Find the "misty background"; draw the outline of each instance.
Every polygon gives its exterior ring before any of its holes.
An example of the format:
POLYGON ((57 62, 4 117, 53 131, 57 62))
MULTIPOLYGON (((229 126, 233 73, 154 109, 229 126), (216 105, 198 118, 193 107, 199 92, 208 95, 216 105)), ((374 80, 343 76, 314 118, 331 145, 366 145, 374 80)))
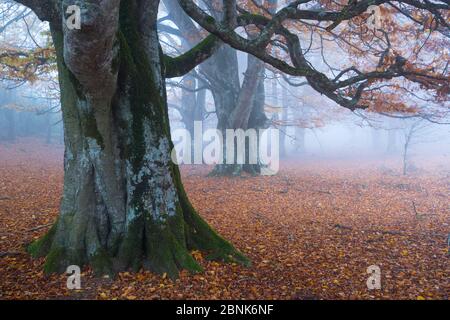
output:
MULTIPOLYGON (((256 97, 263 95, 266 127, 278 128, 280 132, 280 155, 282 159, 323 158, 350 158, 397 159, 404 162, 432 157, 448 170, 450 166, 450 129, 448 116, 433 122, 412 115, 394 114, 390 116, 361 111, 352 112, 340 107, 305 84, 300 84, 297 79, 290 78, 266 67, 262 78, 264 90, 258 92, 256 97)), ((64 141, 56 70, 54 66, 44 70, 37 66, 27 77, 21 78, 14 74, 7 74, 0 79, 0 142, 4 144, 14 143, 25 139, 33 139, 48 144, 62 145, 64 141)), ((215 97, 208 84, 212 81, 200 67, 183 78, 170 79, 167 84, 171 129, 188 128, 193 121, 202 121, 204 130, 218 127, 215 97), (190 103, 192 109, 182 110, 190 103)), ((50 41, 48 25, 39 21, 31 11, 9 1, 3 1, 0 19, 0 48, 14 48, 22 50, 34 50, 48 46, 50 41)), ((160 36, 166 53, 179 54, 192 48, 192 41, 184 38, 179 32, 184 25, 177 20, 165 19, 166 6, 172 1, 163 1, 161 13, 160 36)), ((332 42, 326 54, 322 50, 311 48, 309 56, 319 70, 326 70, 328 65, 349 61, 332 42)), ((248 64, 248 55, 225 46, 236 55, 239 81, 242 86, 248 64)), ((414 102, 415 97, 404 94, 403 100, 414 102)))

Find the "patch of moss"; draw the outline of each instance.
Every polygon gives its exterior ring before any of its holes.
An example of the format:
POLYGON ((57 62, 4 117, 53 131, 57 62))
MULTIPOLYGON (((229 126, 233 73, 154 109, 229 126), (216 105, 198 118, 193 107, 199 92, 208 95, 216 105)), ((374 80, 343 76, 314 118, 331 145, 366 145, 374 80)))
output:
POLYGON ((110 256, 105 250, 101 249, 100 249, 92 256, 90 258, 91 265, 93 269, 95 274, 99 276, 102 275, 113 275, 112 264, 112 260, 110 256))
POLYGON ((236 262, 247 266, 251 265, 251 261, 235 248, 229 242, 224 239, 203 220, 194 209, 187 196, 181 181, 181 176, 178 168, 174 163, 172 170, 175 184, 176 184, 185 223, 185 228, 186 240, 189 249, 202 251, 208 253, 207 259, 210 259, 236 262))
POLYGON ((102 136, 98 129, 96 121, 95 116, 92 112, 85 112, 82 116, 81 118, 82 126, 83 127, 85 136, 94 139, 101 148, 104 149, 105 145, 104 146, 104 141, 102 136))
POLYGON ((215 19, 211 16, 209 16, 206 18, 206 22, 209 24, 213 24, 215 23, 215 19))
POLYGON ((183 225, 175 230, 175 232, 166 226, 148 220, 145 226, 146 230, 146 243, 145 247, 146 265, 152 271, 160 274, 167 273, 171 279, 176 279, 179 275, 179 271, 184 269, 195 273, 203 270, 191 255, 185 244, 185 238, 181 242, 177 240, 176 234, 183 230, 183 225))
POLYGON ((57 272, 61 272, 65 271, 62 266, 64 265, 65 257, 65 252, 64 248, 60 247, 52 247, 47 256, 46 255, 46 260, 44 266, 44 272, 45 274, 49 274, 57 272))
POLYGON ((142 266, 143 254, 144 250, 143 245, 144 221, 143 217, 137 217, 129 223, 124 239, 120 246, 117 257, 120 269, 126 269, 131 268, 132 270, 137 272, 142 266))
POLYGON ((128 94, 131 106, 132 120, 131 128, 132 134, 132 141, 125 155, 131 162, 136 172, 142 165, 142 161, 146 151, 146 143, 144 135, 144 122, 148 122, 155 132, 166 133, 164 111, 166 104, 164 97, 162 97, 157 81, 158 78, 153 74, 154 70, 150 64, 146 49, 135 18, 137 9, 135 1, 122 1, 120 13, 120 27, 119 36, 121 61, 119 75, 119 87, 124 91, 123 94, 128 94))
POLYGON ((212 49, 216 46, 218 40, 215 35, 210 35, 194 47, 185 53, 177 57, 163 56, 165 69, 165 74, 171 77, 183 76, 185 74, 195 67, 198 63, 198 60, 201 60, 205 54, 209 54, 212 49))
POLYGON ((27 251, 33 258, 37 258, 46 256, 50 250, 56 230, 58 222, 58 219, 46 234, 39 239, 33 242, 27 247, 27 251))

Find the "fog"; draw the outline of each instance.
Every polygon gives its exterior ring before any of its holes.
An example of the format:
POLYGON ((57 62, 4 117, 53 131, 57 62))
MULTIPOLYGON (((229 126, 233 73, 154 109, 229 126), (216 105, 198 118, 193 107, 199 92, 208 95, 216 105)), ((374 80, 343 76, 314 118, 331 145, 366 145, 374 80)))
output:
MULTIPOLYGON (((305 127, 289 125, 276 126, 285 137, 284 143, 286 151, 281 160, 300 161, 304 159, 368 159, 375 160, 396 159, 401 160, 405 147, 405 140, 412 125, 418 121, 422 122, 423 128, 414 133, 410 148, 411 155, 426 168, 426 157, 442 163, 446 170, 450 170, 450 126, 445 123, 435 123, 415 117, 402 119, 374 114, 359 114, 343 111, 345 115, 341 121, 332 121, 316 126, 305 127)), ((48 144, 64 144, 63 127, 59 106, 53 99, 37 98, 32 96, 36 89, 31 86, 23 86, 15 89, 5 88, 0 88, 0 143, 13 143, 26 139, 33 139, 48 144)), ((178 113, 172 110, 171 114, 171 125, 172 129, 185 128, 178 113)), ((204 122, 204 130, 217 127, 217 118, 212 114, 204 122)), ((292 104, 289 108, 295 111, 302 107, 295 104, 295 98, 290 96, 289 100, 292 104)), ((213 108, 213 101, 209 94, 208 105, 213 108)))
MULTIPOLYGON (((282 159, 297 160, 308 158, 354 158, 391 159, 404 157, 405 149, 416 159, 432 157, 449 166, 448 155, 450 151, 450 133, 448 113, 448 101, 435 102, 428 99, 428 91, 415 87, 402 96, 403 103, 420 106, 418 111, 409 113, 395 112, 385 115, 360 110, 352 112, 342 107, 294 77, 289 77, 267 65, 261 76, 264 88, 254 95, 253 101, 261 100, 265 121, 262 127, 279 129, 280 133, 280 155, 282 159), (411 126, 420 121, 420 129, 411 134, 411 126), (443 110, 438 117, 428 116, 436 110, 443 110), (404 147, 409 134, 412 139, 404 147), (427 116, 423 116, 422 110, 427 110, 427 116)), ((48 68, 36 65, 34 73, 3 69, 11 74, 0 82, 0 142, 12 143, 25 139, 36 139, 49 144, 64 144, 64 139, 57 76, 54 65, 48 68)), ((191 128, 194 121, 202 121, 204 130, 218 128, 225 113, 219 109, 227 110, 236 106, 237 100, 226 106, 220 91, 230 90, 223 81, 234 81, 233 77, 238 77, 237 90, 243 86, 248 68, 249 55, 229 48, 225 45, 221 52, 203 64, 186 77, 167 79, 167 85, 170 121, 172 131, 178 128, 191 128), (225 59, 227 63, 220 67, 228 69, 222 79, 213 77, 216 70, 213 64, 219 63, 225 59)), ((40 22, 33 13, 7 1, 3 6, 2 20, 4 24, 0 37, 1 47, 28 50, 45 47, 49 41, 47 23, 40 22), (12 23, 19 13, 24 15, 24 20, 12 23)), ((195 42, 176 31, 199 26, 185 21, 182 11, 170 1, 162 1, 158 15, 161 21, 159 25, 162 48, 168 55, 176 55, 185 52, 194 46, 195 42), (172 10, 177 18, 166 19, 166 14, 172 10)), ((316 38, 300 35, 301 42, 310 43, 305 55, 318 71, 335 74, 337 67, 355 62, 342 45, 336 42, 316 38)), ((245 37, 245 29, 239 28, 239 33, 245 37)), ((383 101, 388 109, 390 101, 383 101)), ((205 4, 205 10, 211 9, 205 4)))

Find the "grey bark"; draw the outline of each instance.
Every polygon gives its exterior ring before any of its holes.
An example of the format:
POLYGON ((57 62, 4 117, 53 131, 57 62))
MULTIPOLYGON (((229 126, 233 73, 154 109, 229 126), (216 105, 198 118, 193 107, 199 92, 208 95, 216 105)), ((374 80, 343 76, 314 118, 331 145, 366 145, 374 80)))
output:
MULTIPOLYGON (((289 103, 288 90, 287 92, 286 86, 286 82, 282 88, 282 105, 281 124, 285 124, 288 119, 289 103)), ((287 156, 286 147, 286 133, 287 127, 282 125, 281 127, 280 136, 280 155, 281 157, 285 157, 287 156)))
POLYGON ((166 273, 175 278, 181 269, 196 271, 202 270, 190 254, 190 250, 203 250, 213 258, 248 263, 247 259, 213 231, 198 215, 190 204, 182 185, 178 168, 170 160, 172 145, 171 141, 165 87, 166 62, 159 44, 156 24, 158 1, 130 0, 120 2, 116 0, 102 1, 81 1, 82 8, 86 15, 80 31, 69 30, 57 22, 51 21, 50 25, 57 53, 65 142, 64 168, 65 172, 63 194, 58 221, 47 234, 28 248, 34 256, 46 256, 45 272, 63 272, 70 265, 91 265, 97 273, 101 274, 143 267, 159 273, 166 273))
MULTIPOLYGON (((238 61, 236 51, 227 45, 223 45, 211 58, 200 66, 200 74, 206 77, 210 85, 215 104, 218 121, 217 129, 224 133, 226 129, 231 129, 240 128, 244 129, 251 128, 257 129, 265 126, 267 121, 263 110, 264 100, 264 91, 260 90, 264 88, 262 76, 264 64, 255 58, 249 55, 248 62, 248 69, 246 70, 243 84, 241 89, 239 77, 238 61)), ((196 39, 195 34, 199 34, 198 30, 190 19, 183 11, 176 0, 164 0, 164 3, 174 21, 178 26, 182 36, 188 39, 196 39)), ((246 170, 250 168, 251 173, 260 170, 255 166, 249 166, 229 165, 223 164, 216 167, 211 174, 214 175, 239 175, 242 169, 246 170)), ((221 20, 221 13, 217 11, 211 13, 217 18, 221 20)), ((225 149, 226 141, 224 141, 224 150, 223 154, 226 155, 225 149)))

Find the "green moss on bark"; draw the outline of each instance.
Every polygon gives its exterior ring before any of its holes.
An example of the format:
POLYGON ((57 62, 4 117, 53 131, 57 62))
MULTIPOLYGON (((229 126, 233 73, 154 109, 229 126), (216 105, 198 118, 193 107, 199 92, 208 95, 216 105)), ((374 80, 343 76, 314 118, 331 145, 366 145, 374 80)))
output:
POLYGON ((207 57, 212 53, 217 46, 218 41, 217 37, 213 35, 210 35, 203 40, 194 47, 185 53, 176 57, 172 57, 163 55, 163 62, 165 69, 165 73, 167 77, 175 77, 182 76, 187 73, 191 70, 207 57))
POLYGON ((89 259, 95 274, 98 275, 112 275, 114 274, 113 270, 113 266, 111 256, 105 251, 107 250, 99 249, 94 255, 89 258, 91 259, 89 259))
POLYGON ((250 267, 251 263, 250 260, 246 257, 227 241, 224 239, 200 217, 189 201, 181 181, 181 178, 179 170, 177 166, 173 165, 174 180, 177 187, 181 208, 182 208, 185 224, 186 241, 189 249, 202 251, 208 254, 207 259, 216 260, 220 260, 228 262, 236 262, 250 267))
POLYGON ((33 242, 27 247, 27 251, 32 257, 37 258, 46 256, 50 250, 56 231, 58 220, 57 220, 46 234, 39 239, 33 242))
POLYGON ((101 148, 102 150, 105 147, 103 138, 100 132, 99 132, 95 116, 92 112, 85 112, 83 116, 81 117, 80 117, 83 130, 86 137, 94 139, 101 148))
MULTIPOLYGON (((64 265, 64 261, 66 261, 65 253, 65 249, 61 247, 57 247, 53 246, 52 247, 46 257, 46 260, 44 266, 44 272, 45 274, 49 274, 58 272, 62 272, 61 273, 65 271, 64 265)), ((69 266, 69 264, 66 265, 69 266)))
POLYGON ((129 97, 132 116, 132 122, 131 126, 132 134, 132 141, 125 154, 125 158, 130 160, 136 170, 140 168, 146 151, 144 137, 144 122, 149 122, 152 127, 164 134, 168 134, 165 130, 165 117, 164 110, 166 101, 161 95, 160 89, 157 84, 157 79, 147 56, 147 52, 142 39, 138 31, 139 29, 135 17, 136 9, 134 1, 123 1, 121 5, 120 26, 119 35, 121 64, 119 74, 119 87, 124 95, 129 97))
POLYGON ((131 268, 132 270, 137 272, 141 267, 144 253, 143 240, 144 224, 143 217, 138 217, 134 220, 127 226, 127 231, 119 250, 118 255, 118 264, 115 268, 122 269, 127 269, 131 268))

